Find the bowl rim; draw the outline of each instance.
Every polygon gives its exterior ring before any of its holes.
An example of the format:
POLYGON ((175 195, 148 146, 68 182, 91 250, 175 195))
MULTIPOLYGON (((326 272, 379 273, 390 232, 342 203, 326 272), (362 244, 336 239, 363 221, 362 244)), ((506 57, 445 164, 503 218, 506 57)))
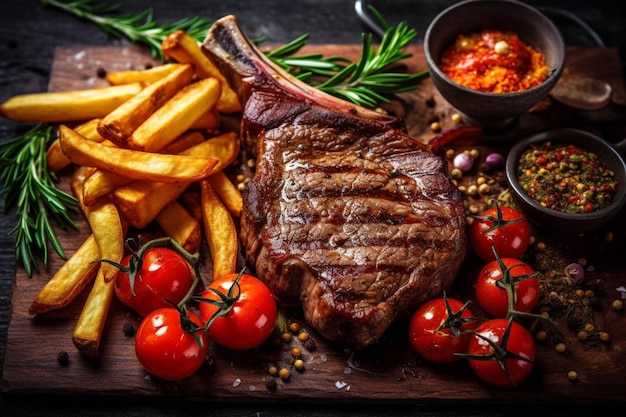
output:
MULTIPOLYGON (((604 219, 608 221, 620 212, 626 203, 626 183, 620 184, 612 202, 608 206, 590 213, 566 213, 544 207, 525 193, 518 181, 516 173, 520 155, 531 145, 548 141, 562 143, 572 143, 572 137, 578 146, 585 148, 584 144, 580 144, 580 141, 586 140, 590 142, 594 148, 603 147, 608 153, 612 154, 619 163, 622 178, 626 178, 626 163, 624 157, 616 147, 601 137, 585 130, 565 127, 546 130, 532 134, 516 142, 507 155, 505 169, 506 178, 511 192, 534 210, 542 213, 547 216, 566 221, 583 221, 587 222, 604 219)), ((594 152, 591 148, 586 150, 594 152)), ((616 172, 615 167, 610 167, 616 172)), ((617 172, 616 176, 621 175, 617 172)))
POLYGON ((470 93, 491 98, 504 98, 517 97, 531 94, 547 87, 551 88, 559 79, 565 65, 566 53, 566 48, 563 36, 553 21, 536 8, 516 0, 463 0, 446 8, 442 11, 431 21, 426 30, 423 43, 424 55, 430 72, 435 72, 440 79, 445 80, 466 93, 470 93), (450 12, 463 7, 479 3, 489 3, 510 4, 515 7, 525 10, 533 14, 555 35, 549 38, 556 43, 558 52, 557 65, 553 68, 551 68, 548 76, 543 82, 526 90, 501 94, 481 91, 467 87, 451 79, 440 69, 438 64, 431 52, 430 42, 433 32, 434 27, 450 12))

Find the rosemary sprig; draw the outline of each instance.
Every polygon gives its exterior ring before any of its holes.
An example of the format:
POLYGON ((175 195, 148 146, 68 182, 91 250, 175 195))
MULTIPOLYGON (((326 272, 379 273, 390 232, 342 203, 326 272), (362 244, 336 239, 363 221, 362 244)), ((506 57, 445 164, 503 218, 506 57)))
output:
POLYGON ((78 17, 86 19, 94 23, 106 33, 113 36, 120 37, 124 36, 136 43, 142 43, 149 47, 153 58, 164 59, 161 48, 162 41, 171 33, 177 30, 183 30, 198 41, 202 41, 213 22, 197 17, 181 19, 177 21, 159 24, 154 20, 152 7, 139 13, 130 13, 120 16, 113 15, 121 8, 122 3, 113 3, 107 0, 94 5, 93 0, 41 0, 42 4, 53 6, 68 12, 78 17))
POLYGON ((16 235, 15 246, 16 258, 23 266, 28 276, 32 276, 33 271, 40 272, 36 259, 41 259, 45 266, 48 262, 48 244, 49 242, 62 259, 67 259, 53 227, 53 222, 62 228, 78 230, 73 220, 69 217, 69 213, 78 203, 74 197, 56 188, 57 176, 47 168, 46 152, 49 145, 56 138, 52 131, 52 127, 45 124, 39 124, 26 133, 13 139, 0 143, 0 179, 1 183, 0 194, 4 196, 4 213, 16 206, 18 221, 9 233, 16 235))
POLYGON ((411 53, 407 53, 403 50, 415 37, 417 33, 414 29, 410 29, 405 23, 401 22, 395 27, 389 25, 386 21, 375 9, 371 9, 386 30, 377 52, 372 46, 372 33, 362 35, 362 52, 359 61, 349 65, 322 83, 313 85, 319 89, 333 95, 367 107, 375 107, 379 102, 389 103, 391 95, 415 89, 428 74, 427 70, 414 74, 386 71, 401 60, 411 57, 411 53))

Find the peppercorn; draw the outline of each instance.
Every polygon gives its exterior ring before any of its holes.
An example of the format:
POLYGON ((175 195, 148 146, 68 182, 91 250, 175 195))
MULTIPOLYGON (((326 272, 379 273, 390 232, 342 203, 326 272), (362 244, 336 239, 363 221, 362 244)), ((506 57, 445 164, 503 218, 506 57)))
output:
POLYGON ((301 359, 297 359, 294 363, 294 367, 295 369, 300 371, 304 370, 304 365, 305 367, 304 361, 301 359))
POLYGON ((131 323, 125 323, 123 326, 123 332, 125 336, 130 337, 134 336, 136 331, 134 325, 131 323))
POLYGON ((301 356, 302 352, 300 348, 296 347, 295 347, 291 349, 291 353, 294 358, 299 358, 301 356))
POLYGON ((290 374, 289 370, 286 368, 281 368, 279 372, 278 371, 278 375, 282 380, 286 380, 289 378, 290 374))
POLYGON ((547 338, 547 332, 542 330, 540 331, 538 331, 535 335, 536 340, 541 342, 546 340, 547 338))
POLYGON ((311 338, 307 338, 307 339, 303 344, 306 349, 310 352, 312 352, 316 350, 316 344, 315 340, 311 338))
POLYGON ((70 362, 68 353, 65 351, 60 351, 57 355, 57 359, 58 363, 62 366, 68 366, 70 362))
POLYGON ((272 390, 276 389, 277 385, 275 378, 271 377, 267 377, 264 379, 264 383, 266 387, 268 390, 272 390))

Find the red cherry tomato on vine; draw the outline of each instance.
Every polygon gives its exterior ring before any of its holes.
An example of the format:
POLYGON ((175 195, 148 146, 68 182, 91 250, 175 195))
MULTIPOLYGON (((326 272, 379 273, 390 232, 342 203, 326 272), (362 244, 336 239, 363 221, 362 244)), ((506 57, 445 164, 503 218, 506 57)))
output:
POLYGON ((200 300, 199 309, 202 319, 209 324, 208 333, 210 338, 218 344, 231 349, 244 350, 257 347, 265 341, 273 332, 277 318, 277 308, 275 300, 271 292, 265 283, 256 277, 248 274, 228 274, 214 280, 201 294, 201 298, 223 303, 222 307, 200 300), (212 318, 221 307, 224 315, 211 322, 212 318), (221 293, 225 298, 221 298, 215 291, 221 293))
POLYGON ((409 325, 409 340, 414 350, 423 358, 433 363, 442 364, 454 362, 460 358, 456 354, 465 352, 471 335, 471 330, 475 328, 477 323, 472 313, 463 302, 453 298, 444 297, 433 299, 424 303, 413 313, 409 325))
MULTIPOLYGON (((155 247, 147 250, 144 254, 140 269, 136 272, 134 280, 134 295, 131 291, 129 275, 122 271, 115 279, 115 289, 117 297, 120 301, 143 317, 155 309, 173 306, 169 302, 177 304, 186 296, 194 282, 194 276, 189 264, 183 256, 174 250, 164 247, 155 247)), ((127 256, 121 261, 121 266, 128 267, 132 254, 127 256)))
POLYGON ((184 325, 192 328, 184 328, 181 324, 181 314, 176 308, 168 307, 152 311, 141 321, 135 336, 135 350, 137 358, 143 367, 151 374, 162 379, 170 381, 176 381, 184 379, 195 373, 205 361, 209 342, 204 329, 204 324, 198 315, 191 311, 187 311, 189 321, 184 325))
POLYGON ((477 327, 468 344, 466 357, 473 372, 482 380, 495 386, 504 387, 513 387, 519 385, 530 373, 534 365, 536 350, 534 339, 528 330, 522 325, 516 321, 504 319, 492 319, 482 323, 477 327))
POLYGON ((504 318, 509 312, 509 294, 514 294, 515 300, 512 304, 515 311, 529 313, 537 306, 540 296, 539 283, 536 272, 532 267, 522 261, 512 258, 504 258, 492 261, 483 266, 478 276, 475 286, 476 298, 479 305, 492 316, 498 318, 504 318))
POLYGON ((519 211, 513 208, 505 206, 496 206, 488 208, 474 218, 470 226, 469 235, 471 244, 475 252, 483 261, 488 262, 496 258, 493 252, 492 245, 494 246, 499 257, 521 258, 528 248, 530 236, 530 231, 528 222, 525 216, 519 211))

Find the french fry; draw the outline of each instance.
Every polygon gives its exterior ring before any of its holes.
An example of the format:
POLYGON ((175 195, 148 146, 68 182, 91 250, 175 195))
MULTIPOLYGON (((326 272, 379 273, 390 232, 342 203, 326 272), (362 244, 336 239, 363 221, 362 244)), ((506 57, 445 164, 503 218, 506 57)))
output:
POLYGON ((215 278, 236 272, 237 257, 239 252, 237 231, 232 217, 215 192, 207 179, 200 182, 201 190, 201 197, 203 212, 203 222, 205 234, 211 254, 213 265, 213 277, 215 278))
POLYGON ((215 105, 220 93, 220 82, 214 78, 207 78, 185 86, 173 97, 158 109, 135 130, 126 140, 127 146, 133 149, 151 152, 160 150, 190 128, 196 121, 215 105))
POLYGON ((203 134, 197 131, 191 131, 185 133, 159 151, 159 153, 168 154, 179 154, 194 146, 198 145, 206 140, 203 134))
POLYGON ((45 123, 80 122, 104 117, 120 105, 139 93, 143 88, 143 84, 139 83, 119 85, 80 90, 73 90, 57 92, 46 92, 17 95, 10 98, 0 105, 0 114, 8 119, 19 122, 45 123))
POLYGON ((189 213, 180 203, 174 201, 168 205, 157 215, 156 220, 159 225, 166 235, 172 238, 186 250, 190 253, 194 254, 200 250, 202 239, 202 231, 201 224, 193 217, 189 213))
POLYGON ((33 315, 40 314, 60 309, 71 303, 83 290, 90 283, 94 280, 100 266, 98 263, 91 262, 100 258, 99 248, 92 233, 83 243, 63 264, 55 273, 40 291, 29 308, 29 314, 33 315))
POLYGON ((217 110, 213 108, 208 110, 205 114, 199 117, 189 128, 189 130, 216 130, 220 128, 221 124, 220 116, 217 110))
MULTIPOLYGON (((154 220, 162 209, 180 196, 190 184, 186 183, 174 183, 139 181, 134 182, 118 188, 112 194, 114 202, 121 214, 132 226, 140 229, 145 227, 154 220)), ((218 161, 213 173, 221 170, 232 163, 235 159, 239 151, 239 143, 238 136, 232 132, 228 132, 205 141, 182 152, 181 154, 214 158, 218 161)))
MULTIPOLYGON (((48 148, 46 156, 48 169, 54 172, 58 172, 72 163, 65 155, 61 147, 60 140, 56 139, 48 148)), ((97 131, 97 126, 100 120, 101 119, 96 118, 79 125, 74 128, 75 131, 91 141, 102 142, 105 140, 97 131)))
MULTIPOLYGON (((93 173, 86 178, 83 185, 83 197, 84 203, 88 206, 93 204, 102 197, 108 195, 117 188, 135 181, 131 178, 119 175, 111 171, 107 171, 100 169, 96 169, 93 173)), ((177 154, 204 141, 204 136, 198 131, 186 133, 164 148, 160 153, 173 154, 177 154)))
POLYGON ((207 179, 211 186, 225 206, 233 216, 240 217, 243 205, 243 202, 241 193, 223 171, 218 171, 212 175, 207 179))
POLYGON ((190 83, 194 73, 193 65, 189 64, 185 64, 178 67, 172 72, 163 78, 149 85, 140 92, 122 104, 103 118, 98 126, 98 132, 104 137, 121 146, 125 146, 125 139, 132 134, 134 130, 167 101, 173 97, 177 92, 190 83))
POLYGON ((101 269, 99 269, 94 281, 93 286, 87 298, 77 322, 74 328, 72 340, 77 349, 83 354, 92 358, 97 358, 99 355, 99 350, 104 328, 110 307, 115 295, 115 288, 114 281, 106 283, 101 269))
POLYGON ((218 161, 212 158, 204 157, 191 157, 183 155, 172 155, 138 151, 122 148, 112 147, 90 141, 86 139, 67 126, 61 124, 59 128, 61 145, 67 157, 78 165, 89 166, 112 171, 120 175, 138 180, 166 182, 191 182, 206 178, 212 171, 218 161))
POLYGON ((171 183, 140 181, 136 181, 127 185, 117 188, 112 195, 114 203, 125 220, 132 226, 138 229, 142 229, 152 222, 166 206, 177 199, 191 183, 171 183))
POLYGON ((166 58, 173 59, 181 63, 194 63, 196 73, 199 78, 213 77, 218 79, 222 87, 220 97, 216 105, 218 111, 224 113, 236 113, 242 110, 241 104, 237 95, 229 85, 223 74, 219 70, 202 51, 201 47, 193 37, 183 30, 178 30, 168 35, 162 43, 162 52, 166 58))
POLYGON ((166 63, 166 64, 154 66, 148 69, 134 70, 124 70, 107 72, 105 79, 112 85, 119 85, 140 82, 151 84, 160 80, 174 71, 183 64, 176 63, 166 63))
MULTIPOLYGON (((73 177, 71 183, 71 187, 88 222, 99 249, 100 259, 105 259, 120 264, 125 252, 125 246, 126 228, 120 216, 116 206, 112 203, 110 199, 102 199, 97 203, 91 206, 86 206, 82 198, 84 179, 82 175, 82 169, 79 168, 73 177)), ((120 270, 115 266, 106 262, 102 262, 100 268, 106 282, 111 281, 117 274, 120 270)))

